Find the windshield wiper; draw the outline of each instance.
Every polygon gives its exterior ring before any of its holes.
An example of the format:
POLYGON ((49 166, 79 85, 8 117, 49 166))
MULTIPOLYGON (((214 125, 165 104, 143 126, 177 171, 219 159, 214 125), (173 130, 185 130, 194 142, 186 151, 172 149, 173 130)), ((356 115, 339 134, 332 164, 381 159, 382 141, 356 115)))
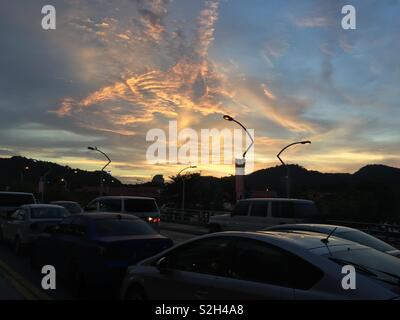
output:
POLYGON ((333 261, 342 265, 351 265, 360 271, 375 277, 378 277, 378 275, 373 272, 366 267, 362 265, 352 262, 342 259, 330 257, 329 259, 333 261))

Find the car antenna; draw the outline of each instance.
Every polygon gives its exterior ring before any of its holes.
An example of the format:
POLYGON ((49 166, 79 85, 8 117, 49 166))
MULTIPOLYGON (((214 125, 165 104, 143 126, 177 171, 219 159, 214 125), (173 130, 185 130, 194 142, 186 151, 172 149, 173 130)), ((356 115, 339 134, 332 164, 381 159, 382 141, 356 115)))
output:
POLYGON ((329 234, 326 238, 320 240, 325 244, 327 244, 329 241, 329 239, 334 232, 335 232, 338 227, 335 227, 329 234))

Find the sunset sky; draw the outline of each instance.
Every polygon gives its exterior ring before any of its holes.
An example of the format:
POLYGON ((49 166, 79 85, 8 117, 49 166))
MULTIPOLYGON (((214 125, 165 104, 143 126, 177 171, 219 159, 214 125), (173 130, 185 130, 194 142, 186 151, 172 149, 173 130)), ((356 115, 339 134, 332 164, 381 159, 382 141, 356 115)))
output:
MULTIPOLYGON (((147 180, 156 174, 173 175, 183 168, 183 164, 151 165, 144 156, 151 143, 146 141, 146 133, 153 128, 167 129, 169 120, 177 120, 179 129, 192 128, 198 132, 202 129, 239 128, 221 118, 223 114, 230 114, 255 132, 255 169, 279 165, 276 155, 282 147, 294 141, 311 140, 313 144, 295 147, 284 154, 285 161, 323 172, 352 172, 367 164, 377 163, 400 167, 400 0, 352 0, 348 1, 306 0, 85 0, 60 1, 2 0, 0 6, 0 157, 21 155, 89 170, 98 170, 105 163, 100 155, 87 150, 87 146, 96 145, 112 157, 111 173, 125 182, 147 180), (57 30, 44 31, 41 27, 41 7, 46 4, 53 4, 57 11, 57 30), (341 7, 350 3, 357 9, 357 30, 341 29, 341 7)), ((199 165, 197 171, 214 176, 234 174, 234 165, 199 165)))

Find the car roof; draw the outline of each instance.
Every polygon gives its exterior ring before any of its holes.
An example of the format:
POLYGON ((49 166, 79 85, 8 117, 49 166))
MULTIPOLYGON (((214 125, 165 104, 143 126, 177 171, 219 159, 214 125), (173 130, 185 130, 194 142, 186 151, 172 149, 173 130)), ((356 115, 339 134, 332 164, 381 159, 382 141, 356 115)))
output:
POLYGON ((78 204, 77 202, 73 201, 64 201, 60 200, 62 201, 52 201, 50 204, 66 203, 68 204, 69 203, 74 204, 78 204))
POLYGON ((247 199, 243 199, 239 201, 267 201, 276 202, 274 201, 283 202, 289 202, 308 203, 315 203, 311 200, 301 199, 281 198, 251 198, 247 199))
POLYGON ((93 200, 110 199, 136 199, 151 200, 155 200, 155 198, 148 197, 130 196, 104 196, 96 198, 93 200))
POLYGON ((141 219, 133 215, 119 213, 101 212, 88 212, 90 213, 86 213, 74 215, 71 217, 82 217, 89 220, 98 220, 109 219, 121 217, 121 219, 137 220, 141 220, 141 219))
POLYGON ((65 209, 62 206, 49 204, 25 204, 27 205, 22 205, 21 208, 28 208, 26 207, 31 208, 60 208, 65 209))
POLYGON ((281 224, 283 225, 279 225, 264 229, 267 231, 280 230, 297 230, 310 231, 324 233, 330 233, 336 228, 335 234, 339 233, 353 231, 360 231, 358 230, 353 228, 342 226, 337 225, 321 224, 281 224))
POLYGON ((13 195, 26 195, 33 196, 33 194, 32 193, 18 192, 4 192, 0 191, 0 194, 3 194, 8 195, 6 194, 13 195))
POLYGON ((239 237, 250 238, 257 240, 264 241, 270 244, 278 246, 282 248, 288 248, 290 247, 308 251, 320 248, 326 248, 326 250, 331 251, 335 248, 339 250, 343 248, 356 247, 365 248, 365 246, 356 243, 348 240, 332 236, 330 237, 328 242, 324 243, 322 240, 327 238, 326 235, 318 233, 305 231, 286 232, 272 231, 256 231, 252 232, 234 231, 230 231, 226 232, 220 232, 209 235, 222 236, 222 235, 239 237))

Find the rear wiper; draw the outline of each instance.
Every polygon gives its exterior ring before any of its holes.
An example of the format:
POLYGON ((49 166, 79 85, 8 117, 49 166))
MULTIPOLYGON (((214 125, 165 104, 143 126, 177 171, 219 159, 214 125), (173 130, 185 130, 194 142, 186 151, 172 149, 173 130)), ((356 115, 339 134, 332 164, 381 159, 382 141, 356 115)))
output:
POLYGON ((330 257, 329 259, 333 261, 342 265, 350 265, 363 272, 372 276, 377 277, 379 276, 373 272, 366 267, 362 265, 352 262, 342 259, 330 257))
POLYGON ((389 276, 397 280, 397 284, 400 285, 400 276, 392 273, 376 269, 372 269, 378 272, 389 276))

